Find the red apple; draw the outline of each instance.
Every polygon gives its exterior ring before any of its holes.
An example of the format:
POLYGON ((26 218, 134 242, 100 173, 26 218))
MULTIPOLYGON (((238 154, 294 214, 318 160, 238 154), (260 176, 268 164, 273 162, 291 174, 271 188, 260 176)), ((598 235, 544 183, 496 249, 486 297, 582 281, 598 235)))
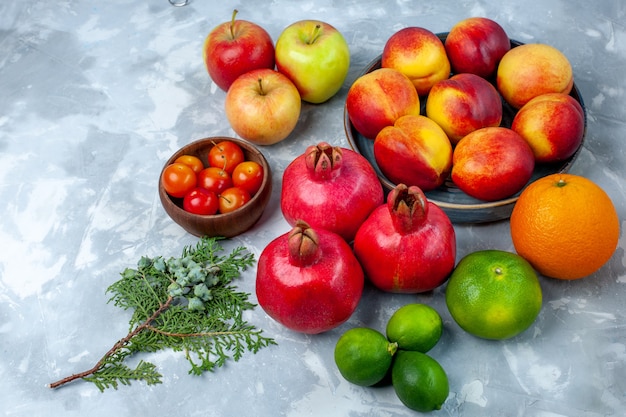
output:
POLYGON ((412 83, 406 76, 395 70, 387 68, 380 68, 357 78, 348 91, 346 101, 346 110, 355 129, 365 137, 373 140, 384 127, 393 125, 398 118, 406 114, 420 115, 420 99, 412 83))
POLYGON ((452 143, 455 144, 462 138, 478 128, 500 126, 503 112, 501 98, 495 87, 486 80, 478 75, 467 73, 457 74, 446 80, 440 81, 433 86, 428 96, 426 106, 426 114, 443 128, 452 143))
POLYGON ((574 154, 582 142, 585 128, 585 117, 581 105, 570 95, 559 93, 551 93, 538 96, 527 102, 518 112, 513 120, 511 128, 523 137, 530 145, 534 153, 537 162, 553 162, 565 160, 574 154))
POLYGON ((419 27, 407 27, 396 32, 388 39, 384 47, 381 60, 382 67, 395 69, 404 74, 411 80, 420 96, 425 96, 436 82, 448 78, 451 70, 450 63, 443 44, 437 35, 426 29, 419 27))
POLYGON ((504 29, 496 21, 483 17, 471 17, 460 21, 452 27, 444 43, 453 73, 471 73, 487 79, 494 74, 501 59, 510 48, 510 40, 504 29))
POLYGON ((227 91, 231 84, 241 75, 255 69, 265 68, 274 69, 275 65, 275 51, 273 42, 267 31, 255 23, 243 20, 234 20, 238 10, 234 10, 231 21, 222 23, 215 27, 206 38, 203 47, 203 58, 208 72, 211 78, 222 90, 227 91))
POLYGON ((258 145, 270 145, 283 140, 293 131, 299 118, 301 107, 301 98, 295 85, 284 75, 272 69, 256 69, 241 76, 230 86, 225 99, 225 111, 232 128, 240 137, 258 145))
POLYGON ((510 197, 521 190, 531 178, 535 164, 535 160, 532 150, 528 144, 522 137, 512 130, 504 127, 487 127, 472 132, 460 140, 454 150, 451 177, 454 183, 465 193, 479 200, 494 201, 510 197))
POLYGON ((303 20, 294 23, 284 29, 277 39, 275 55, 277 69, 293 81, 304 101, 317 104, 327 101, 337 93, 342 86, 348 73, 350 62, 350 53, 348 45, 342 34, 333 26, 325 22, 314 20, 303 20))
POLYGON ((449 173, 452 165, 452 146, 445 133, 435 122, 425 116, 417 115, 406 115, 397 119, 394 125, 383 128, 377 136, 374 142, 374 156, 379 167, 385 176, 395 184, 416 185, 424 191, 429 191, 443 184, 449 173))

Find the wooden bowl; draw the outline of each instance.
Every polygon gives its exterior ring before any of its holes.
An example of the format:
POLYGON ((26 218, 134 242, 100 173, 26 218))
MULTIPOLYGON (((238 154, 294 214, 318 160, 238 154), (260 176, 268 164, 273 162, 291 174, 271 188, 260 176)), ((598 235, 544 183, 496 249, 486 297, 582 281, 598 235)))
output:
POLYGON ((240 234, 251 228, 260 218, 270 199, 272 188, 272 180, 270 166, 261 152, 253 145, 243 140, 229 137, 207 137, 193 142, 183 147, 173 154, 165 164, 163 169, 182 155, 194 155, 201 159, 205 166, 209 166, 208 161, 208 154, 211 148, 217 143, 228 140, 237 143, 243 150, 245 159, 257 162, 261 165, 264 171, 264 176, 261 187, 251 200, 241 207, 229 213, 210 215, 199 215, 187 212, 182 207, 182 199, 169 196, 163 187, 160 180, 162 173, 159 177, 159 196, 164 209, 171 218, 188 232, 196 236, 224 237, 229 238, 240 234))

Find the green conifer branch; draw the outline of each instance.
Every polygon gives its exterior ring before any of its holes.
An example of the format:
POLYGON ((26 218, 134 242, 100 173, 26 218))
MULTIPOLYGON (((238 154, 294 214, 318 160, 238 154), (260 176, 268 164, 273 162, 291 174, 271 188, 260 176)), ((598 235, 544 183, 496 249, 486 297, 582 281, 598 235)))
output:
POLYGON ((126 310, 133 310, 128 334, 114 344, 108 352, 90 369, 64 378, 51 384, 50 388, 56 388, 78 379, 93 382, 100 391, 110 388, 117 389, 119 385, 128 385, 134 380, 141 380, 150 385, 161 383, 161 375, 153 364, 141 360, 134 370, 123 364, 128 357, 139 352, 154 352, 164 349, 183 352, 190 365, 189 374, 198 375, 222 366, 228 359, 239 360, 246 351, 256 353, 262 348, 275 344, 274 340, 263 335, 262 331, 247 323, 243 318, 243 312, 254 308, 255 304, 248 301, 249 294, 238 291, 230 283, 246 268, 254 264, 254 257, 242 247, 237 247, 227 256, 218 255, 222 250, 217 238, 203 237, 194 248, 185 246, 181 258, 140 258, 136 269, 128 268, 121 273, 122 278, 111 285, 106 291, 112 294, 109 302, 126 310))

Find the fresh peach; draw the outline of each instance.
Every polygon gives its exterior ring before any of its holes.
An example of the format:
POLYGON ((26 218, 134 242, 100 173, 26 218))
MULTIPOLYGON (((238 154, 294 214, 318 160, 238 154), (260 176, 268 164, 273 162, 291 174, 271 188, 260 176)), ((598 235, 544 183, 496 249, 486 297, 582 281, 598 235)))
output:
POLYGON ((508 36, 503 28, 494 20, 483 17, 470 17, 457 22, 450 30, 444 43, 453 73, 471 73, 487 79, 495 73, 500 59, 510 50, 511 44, 508 36))
POLYGON ((399 117, 409 114, 420 115, 420 99, 410 80, 403 74, 393 69, 387 68, 380 68, 357 78, 348 91, 346 101, 346 108, 349 118, 355 129, 365 137, 373 140, 381 129, 387 126, 391 126, 399 117))
POLYGON ((395 32, 387 41, 383 50, 381 63, 382 67, 395 69, 406 75, 413 83, 420 97, 426 95, 437 81, 449 78, 451 69, 449 60, 442 42, 437 35, 426 29, 419 27, 408 27, 395 32))
POLYGON ((526 141, 518 134, 509 128, 501 127, 486 127, 475 131, 462 138, 454 149, 451 177, 456 186, 467 194, 477 199, 487 201, 495 201, 510 197, 521 190, 531 178, 535 164, 535 160, 532 150, 526 141))
POLYGON ((526 103, 517 113, 510 127, 526 140, 532 149, 537 162, 553 162, 565 160, 574 154, 582 142, 585 129, 585 118, 581 104, 569 95, 560 93, 551 93, 538 96, 526 103))
POLYGON ((381 130, 374 141, 374 154, 376 162, 383 173, 389 180, 396 184, 416 185, 424 191, 431 190, 443 184, 450 172, 452 161, 452 146, 445 133, 435 122, 425 116, 417 115, 407 115, 398 119, 393 126, 386 127, 381 130))
POLYGON ((573 86, 573 69, 567 57, 555 47, 546 44, 530 43, 513 48, 503 56, 498 67, 496 81, 499 92, 508 103, 518 109, 535 97, 547 93, 560 93, 569 94, 573 86))
POLYGON ((428 96, 426 104, 426 115, 440 125, 446 133, 453 144, 457 143, 461 138, 475 130, 485 127, 500 126, 503 111, 501 99, 495 87, 482 77, 468 73, 464 73, 455 75, 448 79, 437 82, 432 88, 428 96))

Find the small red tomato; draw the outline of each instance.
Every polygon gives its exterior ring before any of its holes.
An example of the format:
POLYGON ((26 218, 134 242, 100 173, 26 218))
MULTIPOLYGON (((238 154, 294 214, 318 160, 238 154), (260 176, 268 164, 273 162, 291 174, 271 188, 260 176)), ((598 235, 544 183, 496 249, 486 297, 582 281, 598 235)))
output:
POLYGON ((238 187, 232 187, 223 191, 219 196, 219 209, 220 213, 228 213, 233 211, 239 208, 248 202, 251 198, 249 193, 245 189, 238 187))
POLYGON ((177 198, 182 198, 188 192, 196 186, 197 182, 197 178, 195 172, 187 165, 180 163, 173 163, 164 168, 161 178, 162 184, 166 192, 171 196, 177 198))
POLYGON ((249 192, 252 197, 260 188, 262 183, 264 174, 262 165, 254 161, 244 161, 236 166, 232 175, 233 184, 234 186, 243 188, 249 192))
POLYGON ((185 195, 183 201, 183 209, 191 213, 201 215, 212 215, 217 213, 219 206, 218 196, 213 192, 197 186, 185 195))
POLYGON ((193 155, 182 155, 173 162, 182 163, 189 166, 197 175, 203 168, 204 170, 204 165, 200 158, 193 155))
POLYGON ((239 145, 231 141, 223 141, 215 144, 210 150, 208 156, 208 161, 210 166, 221 168, 230 174, 231 174, 237 165, 245 160, 243 151, 239 145))
POLYGON ((218 195, 226 189, 233 186, 232 178, 227 172, 220 168, 216 167, 209 167, 202 170, 198 175, 198 186, 214 192, 218 195))

